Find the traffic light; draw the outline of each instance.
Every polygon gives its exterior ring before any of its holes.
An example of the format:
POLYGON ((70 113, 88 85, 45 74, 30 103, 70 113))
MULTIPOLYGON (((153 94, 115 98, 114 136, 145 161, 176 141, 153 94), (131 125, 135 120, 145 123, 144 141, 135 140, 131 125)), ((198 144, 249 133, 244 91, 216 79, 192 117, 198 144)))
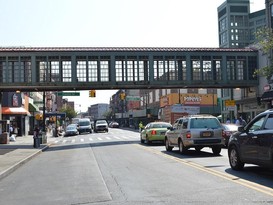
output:
POLYGON ((90 90, 89 93, 89 97, 96 97, 96 90, 90 90))
POLYGON ((38 121, 43 120, 43 114, 36 114, 35 117, 36 120, 38 121))

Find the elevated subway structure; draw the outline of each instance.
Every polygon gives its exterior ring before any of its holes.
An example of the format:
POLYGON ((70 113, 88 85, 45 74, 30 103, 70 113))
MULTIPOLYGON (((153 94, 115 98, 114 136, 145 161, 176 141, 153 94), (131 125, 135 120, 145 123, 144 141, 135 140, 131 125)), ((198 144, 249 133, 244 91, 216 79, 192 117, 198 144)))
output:
POLYGON ((245 88, 258 86, 258 79, 252 76, 254 72, 258 67, 258 51, 250 48, 240 49, 218 48, 174 48, 140 47, 0 47, 0 91, 4 92, 20 90, 21 91, 40 91, 85 90, 94 89, 98 90, 117 89, 150 89, 173 88, 245 88))

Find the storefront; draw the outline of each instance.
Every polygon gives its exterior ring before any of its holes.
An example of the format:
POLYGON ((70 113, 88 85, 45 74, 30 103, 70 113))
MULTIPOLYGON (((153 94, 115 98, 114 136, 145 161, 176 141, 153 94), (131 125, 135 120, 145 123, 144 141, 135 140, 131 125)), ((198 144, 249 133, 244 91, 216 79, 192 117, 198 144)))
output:
POLYGON ((7 93, 3 93, 2 104, 1 112, 2 116, 2 119, 7 121, 7 123, 8 127, 13 126, 17 132, 17 136, 24 136, 28 134, 29 124, 29 117, 31 116, 29 111, 25 107, 25 100, 23 100, 22 95, 25 95, 21 93, 11 92, 5 92, 7 93))

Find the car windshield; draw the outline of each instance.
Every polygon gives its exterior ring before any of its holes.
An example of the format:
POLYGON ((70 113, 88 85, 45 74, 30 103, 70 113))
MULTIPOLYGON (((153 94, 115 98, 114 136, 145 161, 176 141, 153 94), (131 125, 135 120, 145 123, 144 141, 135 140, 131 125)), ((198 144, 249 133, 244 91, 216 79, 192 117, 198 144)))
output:
POLYGON ((151 125, 151 128, 166 128, 171 127, 171 124, 161 123, 163 124, 155 124, 151 125))
POLYGON ((215 118, 193 118, 192 120, 191 118, 190 127, 193 128, 197 128, 195 129, 202 128, 210 128, 214 129, 222 127, 221 126, 220 122, 215 118))
POLYGON ((76 129, 75 126, 67 126, 66 130, 72 130, 76 129))
POLYGON ((80 121, 79 124, 81 126, 85 126, 90 125, 90 122, 86 121, 80 121))
POLYGON ((97 121, 96 124, 106 124, 107 122, 103 120, 99 120, 101 121, 97 121))

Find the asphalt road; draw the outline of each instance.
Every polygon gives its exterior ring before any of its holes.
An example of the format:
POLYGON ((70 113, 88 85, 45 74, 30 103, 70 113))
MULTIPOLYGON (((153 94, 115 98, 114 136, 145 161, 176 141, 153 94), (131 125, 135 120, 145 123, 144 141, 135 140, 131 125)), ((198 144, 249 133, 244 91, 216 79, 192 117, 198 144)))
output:
POLYGON ((10 205, 39 204, 93 204, 107 204, 111 205, 122 204, 249 204, 269 204, 273 202, 273 172, 256 166, 247 166, 243 172, 235 172, 230 169, 227 157, 226 149, 223 149, 220 156, 214 156, 210 149, 203 149, 200 154, 193 150, 185 155, 179 155, 177 148, 172 152, 166 152, 164 146, 157 144, 150 146, 139 143, 139 133, 118 129, 110 129, 109 133, 93 133, 59 139, 48 149, 5 178, 0 181, 0 204, 10 205))

